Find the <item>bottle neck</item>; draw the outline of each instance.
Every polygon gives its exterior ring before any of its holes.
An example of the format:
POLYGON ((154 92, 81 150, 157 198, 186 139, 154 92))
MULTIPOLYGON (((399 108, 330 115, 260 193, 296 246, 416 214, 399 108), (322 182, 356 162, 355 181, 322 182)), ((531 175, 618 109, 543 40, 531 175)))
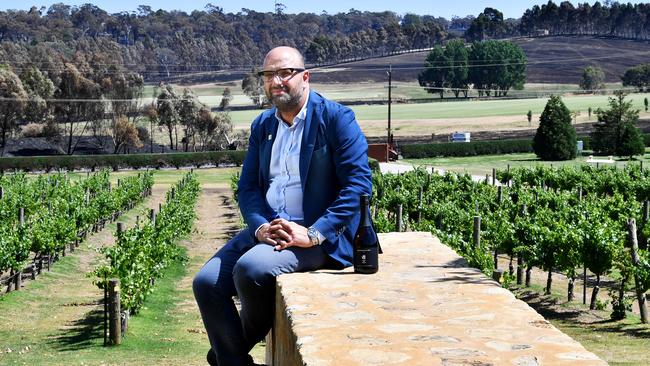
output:
POLYGON ((369 209, 369 197, 366 195, 362 195, 360 201, 360 226, 371 226, 370 220, 369 209))

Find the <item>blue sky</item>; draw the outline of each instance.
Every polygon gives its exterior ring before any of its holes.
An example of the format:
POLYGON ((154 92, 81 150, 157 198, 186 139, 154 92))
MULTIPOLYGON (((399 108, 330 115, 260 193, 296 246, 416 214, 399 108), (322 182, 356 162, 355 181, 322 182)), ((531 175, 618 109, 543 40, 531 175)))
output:
MULTIPOLYGON (((339 12, 346 12, 351 8, 363 11, 377 11, 390 10, 402 15, 409 12, 421 15, 427 15, 442 16, 450 20, 452 16, 478 15, 485 7, 493 7, 503 12, 505 17, 519 18, 525 10, 536 4, 546 4, 546 0, 523 1, 519 0, 500 1, 472 0, 439 0, 417 1, 382 0, 358 1, 327 0, 323 1, 287 0, 280 0, 286 7, 286 13, 296 13, 303 12, 320 13, 324 10, 331 14, 339 12)), ((48 7, 52 4, 62 2, 69 5, 80 5, 86 3, 91 3, 111 13, 126 11, 135 11, 139 5, 149 5, 155 10, 161 8, 167 10, 182 10, 188 12, 195 10, 203 10, 207 2, 222 7, 227 12, 237 13, 243 7, 261 12, 269 12, 274 10, 275 0, 249 0, 244 2, 215 0, 110 0, 2 0, 0 4, 0 10, 11 9, 20 9, 27 10, 33 5, 39 7, 44 6, 48 7)), ((554 0, 558 5, 561 0, 554 0)), ((574 5, 579 2, 573 1, 574 5)))

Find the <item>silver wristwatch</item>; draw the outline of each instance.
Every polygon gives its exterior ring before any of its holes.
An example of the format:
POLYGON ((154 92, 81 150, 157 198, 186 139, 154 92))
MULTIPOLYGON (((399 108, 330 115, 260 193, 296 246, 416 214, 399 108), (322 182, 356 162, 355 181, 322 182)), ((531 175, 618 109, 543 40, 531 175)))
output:
POLYGON ((308 230, 307 234, 312 246, 320 245, 321 244, 317 230, 313 227, 309 227, 308 230))

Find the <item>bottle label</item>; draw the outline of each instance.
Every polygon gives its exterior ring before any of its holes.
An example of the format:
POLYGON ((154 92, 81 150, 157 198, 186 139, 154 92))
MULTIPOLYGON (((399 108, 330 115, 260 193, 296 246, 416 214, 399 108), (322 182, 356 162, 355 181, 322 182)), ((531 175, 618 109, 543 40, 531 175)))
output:
POLYGON ((378 249, 375 245, 375 247, 368 247, 360 249, 355 249, 354 256, 354 265, 355 271, 367 272, 369 271, 376 272, 378 268, 378 249))

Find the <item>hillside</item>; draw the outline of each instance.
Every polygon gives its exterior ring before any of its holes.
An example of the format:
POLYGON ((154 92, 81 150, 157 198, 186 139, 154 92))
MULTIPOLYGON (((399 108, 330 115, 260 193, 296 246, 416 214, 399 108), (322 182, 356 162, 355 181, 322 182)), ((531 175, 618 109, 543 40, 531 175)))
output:
MULTIPOLYGON (((577 36, 569 37, 519 38, 513 41, 522 47, 528 58, 527 83, 566 83, 577 84, 580 80, 583 68, 590 65, 600 66, 605 72, 607 82, 620 82, 620 77, 629 67, 648 62, 650 51, 650 42, 610 38, 577 36)), ((338 82, 387 81, 386 71, 389 64, 393 66, 393 81, 416 81, 428 52, 419 52, 408 54, 363 60, 315 70, 313 72, 313 81, 318 82, 338 82)))

